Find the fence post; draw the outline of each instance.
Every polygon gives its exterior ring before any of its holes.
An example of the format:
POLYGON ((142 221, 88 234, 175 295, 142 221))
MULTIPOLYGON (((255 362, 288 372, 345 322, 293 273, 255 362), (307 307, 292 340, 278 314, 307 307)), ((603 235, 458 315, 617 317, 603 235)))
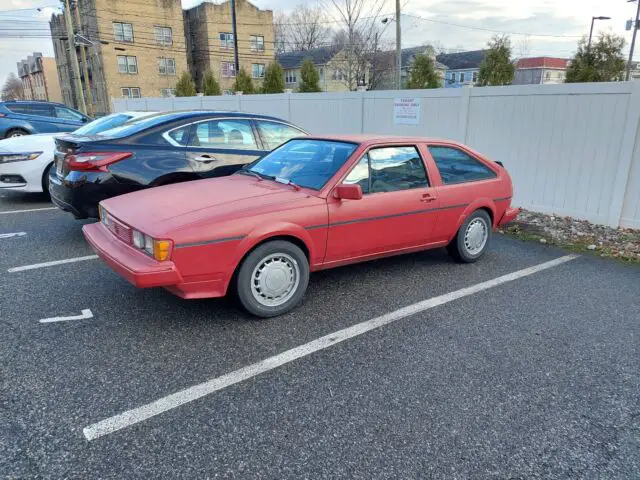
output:
POLYGON ((621 219, 629 176, 630 175, 633 157, 638 137, 638 124, 640 117, 640 82, 632 80, 624 129, 613 187, 612 197, 607 220, 607 224, 612 227, 616 228, 620 226, 621 219))
POLYGON ((463 143, 467 144, 468 124, 469 110, 471 95, 471 87, 462 87, 458 90, 461 90, 460 99, 459 122, 459 140, 463 143))

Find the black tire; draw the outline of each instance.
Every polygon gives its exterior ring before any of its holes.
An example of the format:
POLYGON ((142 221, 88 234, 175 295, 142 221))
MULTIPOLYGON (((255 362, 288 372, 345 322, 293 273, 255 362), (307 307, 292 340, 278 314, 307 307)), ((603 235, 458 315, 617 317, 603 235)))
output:
POLYGON ((53 168, 53 163, 50 163, 45 169, 43 175, 42 182, 42 186, 44 195, 48 198, 50 198, 49 187, 49 177, 52 166, 53 168))
POLYGON ((447 247, 448 253, 457 261, 464 263, 473 263, 480 259, 486 252, 490 243, 492 235, 492 223, 489 214, 484 210, 476 210, 464 221, 453 239, 447 247), (486 229, 486 240, 480 250, 476 252, 468 247, 465 241, 466 232, 473 221, 475 225, 483 225, 486 229))
POLYGON ((17 128, 9 130, 6 134, 4 138, 8 138, 20 136, 26 136, 30 134, 29 132, 23 129, 17 128))
MULTIPOLYGON (((303 251, 297 246, 290 242, 282 240, 274 240, 260 245, 244 259, 236 276, 235 288, 237 297, 243 308, 253 315, 263 318, 267 318, 281 315, 295 308, 301 301, 307 288, 309 277, 309 265, 308 260, 303 251), (264 260, 276 255, 284 255, 288 262, 294 261, 292 272, 297 270, 294 275, 297 279, 297 285, 291 289, 287 299, 280 305, 266 305, 257 300, 254 295, 252 287, 254 271, 264 260)), ((264 297, 267 303, 268 298, 264 297)))

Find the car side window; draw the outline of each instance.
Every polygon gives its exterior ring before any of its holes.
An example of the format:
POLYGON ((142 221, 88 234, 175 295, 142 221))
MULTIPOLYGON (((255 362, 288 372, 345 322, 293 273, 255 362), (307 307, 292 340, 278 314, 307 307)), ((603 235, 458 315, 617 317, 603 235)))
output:
POLYGON ((370 168, 370 193, 388 192, 428 187, 428 182, 424 165, 416 147, 386 147, 369 150, 370 168))
POLYGON ((242 149, 249 150, 256 150, 258 149, 249 120, 221 119, 219 120, 212 120, 196 124, 194 133, 189 140, 189 146, 199 146, 209 148, 242 149))
POLYGON ((256 120, 259 129, 263 139, 265 142, 268 149, 272 150, 284 143, 292 138, 303 136, 306 136, 305 132, 291 126, 281 123, 262 120, 256 120))
POLYGON ((342 183, 347 184, 357 184, 361 187, 363 194, 368 194, 370 190, 369 158, 368 154, 365 154, 355 166, 343 181, 342 183))
POLYGON ((186 146, 187 145, 190 127, 189 125, 183 127, 177 128, 170 131, 165 134, 172 139, 172 143, 182 146, 186 146))
POLYGON ((481 162, 462 151, 454 147, 430 146, 428 148, 436 164, 441 176, 444 185, 491 179, 496 177, 496 173, 481 162))
POLYGON ((76 121, 82 121, 83 117, 82 115, 67 108, 61 107, 56 106, 55 109, 56 117, 62 119, 76 121))
POLYGON ((48 117, 55 117, 53 108, 49 105, 37 104, 31 104, 29 110, 28 114, 32 115, 48 117))
POLYGON ((12 103, 6 103, 5 106, 7 109, 14 113, 21 114, 28 114, 30 113, 28 107, 28 105, 12 103))

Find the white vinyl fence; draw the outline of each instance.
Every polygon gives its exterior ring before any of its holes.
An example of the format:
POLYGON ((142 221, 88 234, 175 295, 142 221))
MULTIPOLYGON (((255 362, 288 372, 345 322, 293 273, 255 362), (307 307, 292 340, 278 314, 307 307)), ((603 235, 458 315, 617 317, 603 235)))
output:
POLYGON ((534 211, 567 215, 601 224, 640 228, 640 148, 638 144, 640 109, 640 82, 518 86, 427 90, 300 94, 219 96, 213 97, 113 99, 114 111, 206 109, 232 110, 273 115, 298 125, 315 134, 338 133, 372 133, 440 137, 461 141, 491 158, 503 162, 514 179, 514 204, 534 211), (417 125, 394 124, 394 98, 419 98, 419 121, 417 125))

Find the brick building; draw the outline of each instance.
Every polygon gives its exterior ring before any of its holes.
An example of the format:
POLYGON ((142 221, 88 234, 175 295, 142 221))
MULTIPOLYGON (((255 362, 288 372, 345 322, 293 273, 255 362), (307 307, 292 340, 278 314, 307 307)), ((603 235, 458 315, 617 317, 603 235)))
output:
POLYGON ((36 52, 17 63, 18 75, 22 82, 24 94, 24 98, 28 100, 41 100, 55 102, 61 102, 62 98, 60 86, 58 78, 55 59, 51 57, 43 57, 42 52, 36 52))
POLYGON ((569 61, 567 59, 551 57, 536 57, 532 58, 522 58, 517 61, 513 85, 538 84, 554 84, 563 83, 565 79, 566 70, 569 61))
MULTIPOLYGON (((74 30, 92 42, 86 46, 76 46, 84 97, 90 114, 101 115, 111 111, 111 98, 128 97, 132 98, 168 96, 172 94, 179 74, 188 69, 185 42, 183 14, 180 0, 78 0, 80 26, 73 11, 74 30), (80 52, 82 48, 86 48, 87 64, 85 69, 80 52), (85 70, 88 72, 89 88, 85 76, 85 70)), ((77 108, 69 45, 66 35, 64 12, 51 17, 50 25, 64 102, 77 108)))
MULTIPOLYGON (((190 69, 198 90, 201 90, 202 78, 207 70, 211 70, 218 81, 223 91, 230 91, 235 80, 234 61, 234 44, 232 30, 230 1, 219 4, 205 2, 184 12, 184 20, 190 69)), ((256 87, 262 83, 266 66, 275 59, 274 48, 273 12, 269 10, 261 10, 246 0, 236 0, 236 15, 238 43, 239 64, 252 78, 256 87)))

